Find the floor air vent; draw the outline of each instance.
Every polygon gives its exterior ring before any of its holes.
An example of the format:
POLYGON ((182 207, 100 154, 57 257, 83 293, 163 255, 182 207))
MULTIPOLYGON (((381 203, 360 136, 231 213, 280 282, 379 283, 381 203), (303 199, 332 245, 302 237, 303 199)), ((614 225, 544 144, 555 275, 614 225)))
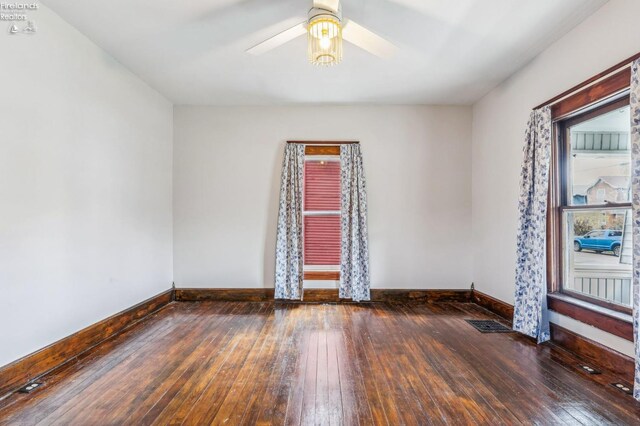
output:
POLYGON ((492 320, 474 320, 468 319, 464 321, 466 321, 479 331, 483 333, 503 333, 512 332, 513 330, 496 321, 492 320))

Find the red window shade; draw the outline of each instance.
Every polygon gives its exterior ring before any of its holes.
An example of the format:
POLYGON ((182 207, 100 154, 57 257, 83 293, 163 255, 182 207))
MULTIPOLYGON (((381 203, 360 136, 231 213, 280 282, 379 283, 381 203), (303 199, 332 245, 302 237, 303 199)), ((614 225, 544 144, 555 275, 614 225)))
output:
POLYGON ((340 163, 336 161, 305 161, 304 191, 304 207, 306 211, 339 211, 341 207, 340 192, 341 194, 341 184, 340 163))
POLYGON ((304 221, 304 265, 340 265, 340 247, 341 227, 339 215, 330 215, 328 216, 305 216, 304 221))

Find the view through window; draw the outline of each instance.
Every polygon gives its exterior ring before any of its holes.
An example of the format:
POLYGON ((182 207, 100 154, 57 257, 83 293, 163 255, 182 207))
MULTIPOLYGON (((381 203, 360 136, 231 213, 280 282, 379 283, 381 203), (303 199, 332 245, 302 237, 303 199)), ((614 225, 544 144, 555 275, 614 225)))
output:
POLYGON ((568 292, 625 307, 631 306, 632 278, 632 247, 630 189, 630 106, 609 105, 585 115, 584 119, 568 120, 564 130, 564 153, 561 166, 564 190, 562 212, 563 266, 564 271, 562 290, 568 292))

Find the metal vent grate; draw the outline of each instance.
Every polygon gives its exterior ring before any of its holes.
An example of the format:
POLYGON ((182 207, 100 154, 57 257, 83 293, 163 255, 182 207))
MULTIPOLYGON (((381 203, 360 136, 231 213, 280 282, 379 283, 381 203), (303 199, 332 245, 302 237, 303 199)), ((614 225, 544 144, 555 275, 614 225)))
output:
POLYGON ((513 330, 496 321, 492 320, 474 320, 468 319, 464 321, 466 321, 479 331, 483 333, 503 333, 512 332, 513 330))

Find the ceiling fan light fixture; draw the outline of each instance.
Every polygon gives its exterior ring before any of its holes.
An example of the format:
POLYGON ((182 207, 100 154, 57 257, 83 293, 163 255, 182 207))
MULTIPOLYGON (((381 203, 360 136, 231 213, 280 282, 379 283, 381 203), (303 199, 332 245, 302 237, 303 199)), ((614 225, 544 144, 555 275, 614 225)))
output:
POLYGON ((307 19, 263 41, 248 49, 247 52, 254 55, 259 55, 274 49, 307 33, 308 58, 311 63, 320 66, 330 66, 338 64, 342 61, 343 53, 343 39, 377 57, 386 59, 392 56, 396 47, 388 41, 350 19, 343 20, 341 0, 313 0, 311 8, 308 12, 307 19))
POLYGON ((328 66, 335 65, 341 62, 343 53, 342 50, 342 28, 340 20, 336 16, 329 14, 323 14, 315 16, 309 20, 307 29, 308 35, 308 54, 309 60, 313 65, 328 66))

